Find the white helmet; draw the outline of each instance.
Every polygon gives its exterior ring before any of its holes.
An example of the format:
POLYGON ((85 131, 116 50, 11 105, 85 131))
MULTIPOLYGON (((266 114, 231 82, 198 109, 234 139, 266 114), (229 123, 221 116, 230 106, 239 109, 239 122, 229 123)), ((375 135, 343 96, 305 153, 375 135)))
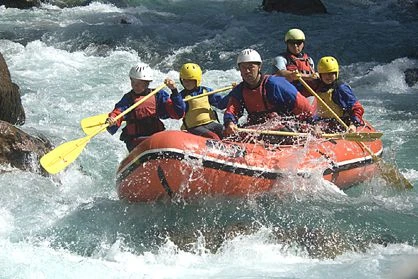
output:
POLYGON ((261 57, 259 53, 255 50, 251 49, 243 49, 238 56, 237 61, 237 65, 244 62, 255 62, 262 63, 261 57))
POLYGON ((135 79, 137 79, 147 81, 152 81, 153 79, 153 72, 151 68, 148 65, 144 64, 137 64, 136 66, 132 67, 129 73, 129 77, 135 79))

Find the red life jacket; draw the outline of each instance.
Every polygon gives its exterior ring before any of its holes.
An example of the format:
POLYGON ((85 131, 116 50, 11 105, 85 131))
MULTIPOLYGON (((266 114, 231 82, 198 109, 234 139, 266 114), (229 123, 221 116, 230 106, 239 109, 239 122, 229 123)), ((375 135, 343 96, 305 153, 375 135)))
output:
POLYGON ((309 62, 309 56, 305 53, 303 53, 302 57, 298 57, 288 52, 282 54, 286 59, 287 60, 286 69, 290 71, 293 71, 298 70, 300 73, 305 74, 313 74, 314 71, 313 71, 312 67, 309 62))
POLYGON ((242 86, 242 94, 244 102, 244 106, 248 113, 247 124, 252 125, 258 124, 263 122, 267 119, 278 116, 274 110, 274 106, 270 104, 267 98, 267 93, 265 87, 266 82, 270 75, 263 75, 259 86, 253 89, 251 89, 245 86, 242 86))
MULTIPOLYGON (((165 130, 164 124, 159 118, 157 114, 157 106, 156 97, 148 99, 125 116, 126 121, 126 125, 122 132, 121 139, 122 141, 131 140, 137 137, 145 136, 149 136, 160 131, 165 130)), ((146 96, 142 95, 131 94, 132 104, 136 103, 146 96)))

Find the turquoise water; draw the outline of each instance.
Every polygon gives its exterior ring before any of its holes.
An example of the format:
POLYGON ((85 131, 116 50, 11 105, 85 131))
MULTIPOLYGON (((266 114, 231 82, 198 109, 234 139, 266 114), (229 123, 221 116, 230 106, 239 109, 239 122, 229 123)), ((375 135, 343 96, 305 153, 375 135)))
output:
MULTIPOLYGON (((416 188, 407 192, 395 191, 379 175, 343 193, 322 180, 319 173, 310 179, 288 178, 288 184, 293 193, 279 198, 280 188, 265 196, 232 199, 214 197, 188 201, 160 202, 149 204, 128 204, 118 200, 115 188, 115 174, 118 163, 128 154, 116 135, 101 134, 92 139, 77 160, 53 179, 1 166, 8 171, 0 176, 0 278, 324 278, 396 278, 417 262, 418 200, 418 151, 417 128, 418 88, 405 85, 403 70, 418 66, 417 15, 395 1, 324 1, 330 14, 307 17, 263 12, 259 7, 261 1, 199 1, 129 1, 130 7, 94 2, 88 6, 61 9, 50 4, 38 9, 22 11, 0 7, 0 48, 9 66, 13 81, 19 84, 27 117, 23 130, 41 132, 56 145, 84 136, 80 127, 80 119, 109 111, 129 87, 128 70, 137 61, 149 63, 157 72, 153 86, 158 86, 166 76, 177 79, 179 65, 190 60, 198 62, 204 70, 204 84, 216 89, 241 79, 234 63, 238 51, 248 47, 257 48, 265 60, 264 69, 270 70, 269 61, 283 49, 282 37, 288 28, 301 27, 308 37, 307 50, 317 60, 324 55, 335 55, 341 62, 343 78, 349 82, 366 109, 365 117, 384 133, 384 161, 396 165, 416 188), (120 24, 121 19, 128 21, 128 25, 120 24)), ((178 129, 178 121, 166 120, 167 128, 178 129)))

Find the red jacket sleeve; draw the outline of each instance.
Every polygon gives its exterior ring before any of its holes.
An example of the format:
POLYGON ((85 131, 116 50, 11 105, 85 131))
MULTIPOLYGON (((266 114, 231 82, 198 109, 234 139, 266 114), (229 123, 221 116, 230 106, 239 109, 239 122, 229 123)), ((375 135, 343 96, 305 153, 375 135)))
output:
POLYGON ((300 92, 297 92, 296 97, 295 104, 293 109, 292 112, 293 113, 298 116, 302 119, 305 119, 313 116, 314 112, 314 106, 310 103, 308 99, 303 96, 300 92))

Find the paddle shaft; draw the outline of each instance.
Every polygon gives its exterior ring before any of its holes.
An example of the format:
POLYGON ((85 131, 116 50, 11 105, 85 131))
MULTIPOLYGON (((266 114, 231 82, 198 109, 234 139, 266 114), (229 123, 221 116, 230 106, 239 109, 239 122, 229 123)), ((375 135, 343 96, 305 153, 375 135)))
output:
MULTIPOLYGON (((101 115, 97 115, 90 117, 84 118, 81 122, 82 129, 83 129, 86 134, 90 134, 89 130, 97 126, 99 126, 103 125, 108 117, 108 114, 99 114, 101 115)), ((230 86, 225 87, 196 96, 189 96, 184 99, 185 103, 186 102, 199 98, 207 96, 224 91, 232 89, 236 84, 234 83, 230 86)), ((115 117, 115 121, 116 120, 118 119, 131 110, 123 112, 123 115, 115 117)), ((142 100, 145 98, 141 99, 142 100)))
POLYGON ((162 84, 156 88, 149 93, 137 102, 135 103, 130 107, 118 115, 114 118, 115 121, 121 118, 133 110, 148 99, 156 94, 162 89, 165 87, 165 84, 162 84))
MULTIPOLYGON (((148 99, 158 93, 161 89, 165 87, 165 84, 162 84, 156 88, 149 93, 140 100, 121 113, 117 115, 114 119, 116 121, 133 110, 148 99)), ((108 123, 102 123, 105 124, 105 125, 101 127, 95 132, 94 132, 87 137, 90 137, 88 140, 88 141, 93 137, 98 134, 105 130, 109 125, 108 123)))
POLYGON ((306 89, 320 102, 321 102, 322 105, 327 108, 327 109, 341 125, 347 129, 350 127, 333 111, 324 100, 322 100, 316 92, 300 77, 299 80, 306 89))
MULTIPOLYGON (((161 84, 161 85, 142 98, 142 99, 135 103, 130 107, 121 113, 117 115, 114 119, 116 121, 133 110, 148 99, 157 93, 163 88, 165 87, 165 84, 161 84)), ((87 126, 86 128, 90 128, 93 127, 106 124, 107 115, 105 114, 98 115, 100 116, 98 117, 101 118, 103 117, 102 121, 99 121, 99 123, 92 125, 87 126)), ((109 126, 107 123, 106 128, 109 126)), ((94 116, 92 117, 96 117, 98 116, 94 116)), ((101 131, 97 132, 100 133, 100 132, 101 131)))
MULTIPOLYGON (((387 181, 394 182, 399 188, 402 184, 406 188, 413 188, 412 184, 393 166, 386 166, 388 167, 383 166, 382 160, 378 157, 375 154, 368 146, 361 142, 356 142, 359 144, 370 154, 373 160, 379 167, 383 174, 383 176, 387 181)), ((329 111, 340 124, 347 129, 349 128, 348 126, 318 95, 300 76, 299 80, 306 89, 329 111)))
POLYGON ((102 114, 93 116, 82 119, 80 124, 83 130, 86 134, 89 134, 89 132, 86 132, 86 130, 105 124, 105 120, 106 121, 108 117, 108 113, 104 113, 102 114))
POLYGON ((235 85, 234 83, 233 85, 225 87, 212 91, 202 94, 195 96, 188 96, 183 100, 186 102, 199 98, 211 95, 228 90, 232 89, 235 85))
MULTIPOLYGON (((335 139, 340 138, 352 141, 372 141, 377 139, 381 137, 382 133, 363 133, 365 134, 359 133, 334 133, 330 134, 322 134, 321 137, 326 138, 335 139)), ((285 136, 302 137, 306 137, 311 134, 307 133, 304 133, 284 131, 261 130, 243 128, 239 128, 238 131, 240 132, 255 133, 269 135, 285 136)))
MULTIPOLYGON (((52 174, 58 173, 66 167, 76 159, 80 154, 87 144, 93 137, 102 132, 106 130, 109 125, 108 123, 103 123, 105 124, 92 133, 82 138, 68 142, 62 144, 43 156, 40 160, 41 165, 43 166, 45 170, 52 174)), ((154 95, 162 89, 166 85, 162 84, 147 95, 143 98, 131 106, 119 115, 115 117, 115 121, 119 119, 134 109, 149 98, 154 95)))
POLYGON ((284 131, 280 131, 264 130, 260 130, 244 128, 238 128, 238 132, 253 133, 263 134, 268 135, 287 136, 295 136, 293 137, 300 136, 306 136, 309 134, 305 133, 292 132, 284 131))
MULTIPOLYGON (((299 80, 306 89, 326 108, 342 126, 347 130, 349 129, 349 127, 328 105, 323 99, 319 97, 319 96, 304 80, 300 77, 299 76, 299 80)), ((363 143, 359 142, 366 151, 372 156, 374 161, 376 161, 377 157, 372 150, 363 143)))

